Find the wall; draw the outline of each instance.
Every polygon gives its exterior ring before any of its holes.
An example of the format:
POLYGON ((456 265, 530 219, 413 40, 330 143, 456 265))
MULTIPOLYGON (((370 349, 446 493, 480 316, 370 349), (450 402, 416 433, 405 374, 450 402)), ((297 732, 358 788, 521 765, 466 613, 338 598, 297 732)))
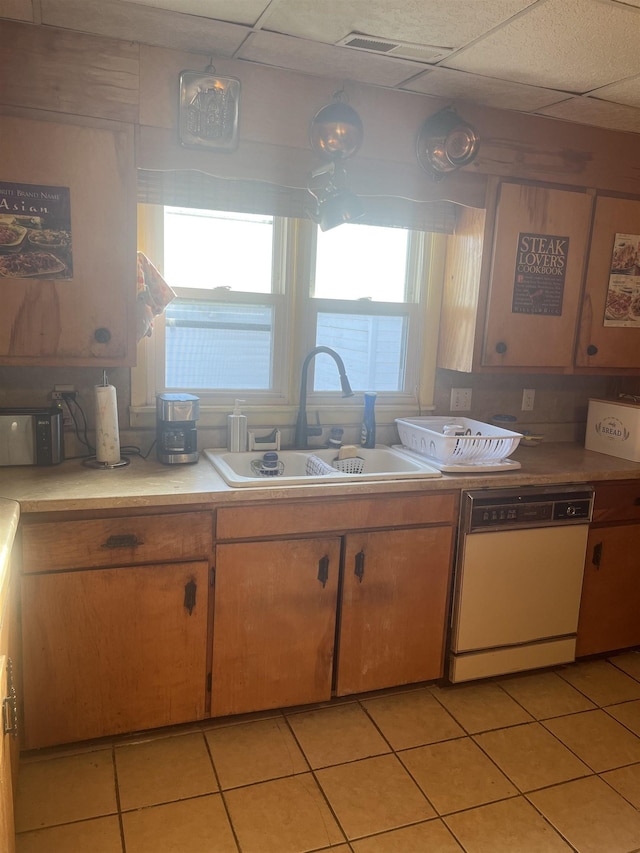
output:
MULTIPOLYGON (((307 139, 309 120, 344 82, 307 76, 230 60, 215 61, 217 74, 238 76, 242 82, 240 140, 237 152, 221 154, 183 149, 177 139, 177 81, 181 69, 204 69, 210 57, 38 26, 3 22, 0 31, 4 84, 0 96, 0 111, 24 116, 66 114, 118 120, 136 126, 138 166, 149 168, 195 168, 222 176, 266 179, 292 186, 304 186, 305 176, 316 164, 307 139)), ((350 184, 360 194, 398 194, 423 201, 444 198, 471 206, 483 206, 487 175, 499 175, 640 194, 640 173, 637 168, 637 136, 467 105, 460 112, 478 128, 482 142, 479 156, 471 166, 436 184, 417 166, 414 150, 416 136, 425 118, 446 104, 435 98, 356 84, 345 84, 349 100, 362 117, 366 136, 360 153, 349 165, 350 184)), ((469 375, 438 371, 435 413, 448 414, 450 387, 473 387, 472 416, 483 420, 498 412, 520 415, 521 388, 536 388, 536 407, 525 424, 562 440, 580 439, 589 396, 602 396, 619 390, 640 394, 639 381, 594 377, 469 375)), ((100 369, 18 367, 0 366, 0 406, 46 403, 54 384, 74 384, 92 422, 92 387, 101 380, 100 369)), ((118 387, 121 426, 127 427, 130 392, 129 370, 117 368, 108 377, 118 387)), ((151 436, 125 432, 123 440, 148 445, 151 436)), ((379 439, 394 441, 391 431, 379 439)))

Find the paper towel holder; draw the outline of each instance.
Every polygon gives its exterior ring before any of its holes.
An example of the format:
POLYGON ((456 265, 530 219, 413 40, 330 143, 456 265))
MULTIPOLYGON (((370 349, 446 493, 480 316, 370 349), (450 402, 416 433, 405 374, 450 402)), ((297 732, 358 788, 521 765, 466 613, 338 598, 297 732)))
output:
MULTIPOLYGON (((107 461, 97 458, 97 448, 95 455, 90 456, 82 461, 85 466, 97 469, 113 469, 123 467, 130 464, 130 459, 120 455, 119 449, 119 438, 117 441, 117 452, 118 457, 112 461, 107 461)), ((106 390, 109 385, 106 370, 103 370, 102 381, 101 386, 96 386, 96 393, 100 387, 106 390)), ((113 395, 112 404, 115 410, 117 408, 115 398, 115 390, 112 386, 113 395)), ((115 411, 115 431, 118 432, 117 417, 117 411, 115 411)), ((98 446, 98 426, 96 426, 96 449, 98 446)))

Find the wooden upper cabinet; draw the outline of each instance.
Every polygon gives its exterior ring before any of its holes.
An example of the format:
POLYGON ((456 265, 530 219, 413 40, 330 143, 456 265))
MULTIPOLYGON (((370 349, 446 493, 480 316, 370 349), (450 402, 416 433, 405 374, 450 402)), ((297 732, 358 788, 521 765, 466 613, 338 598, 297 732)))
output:
POLYGON ((537 186, 502 183, 497 207, 484 340, 481 364, 493 367, 572 368, 586 252, 592 211, 592 197, 584 193, 537 186))
POLYGON ((640 368, 640 342, 637 328, 604 325, 606 304, 609 287, 614 246, 616 234, 640 235, 640 200, 605 197, 597 197, 590 250, 576 359, 576 365, 580 367, 603 368, 640 368))
MULTIPOLYGON (((133 125, 97 119, 84 119, 81 126, 71 118, 52 121, 42 120, 39 113, 3 115, 0 154, 3 182, 69 189, 71 217, 72 279, 64 280, 39 275, 7 276, 0 273, 0 364, 24 365, 119 366, 135 364, 136 239, 135 172, 133 125)), ((3 196, 5 203, 0 213, 8 218, 13 213, 24 214, 19 201, 3 196), (19 203, 15 212, 11 203, 19 203)))

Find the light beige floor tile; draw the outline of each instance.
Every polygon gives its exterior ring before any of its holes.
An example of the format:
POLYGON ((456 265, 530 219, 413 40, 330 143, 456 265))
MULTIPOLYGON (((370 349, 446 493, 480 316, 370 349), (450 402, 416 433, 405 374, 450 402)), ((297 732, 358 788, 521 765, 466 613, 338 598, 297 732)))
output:
POLYGON ((16 828, 17 832, 92 818, 116 813, 117 809, 114 771, 111 748, 22 765, 19 772, 16 812, 16 828))
POLYGON ((118 785, 122 810, 128 810, 195 797, 217 791, 218 786, 202 732, 142 742, 116 748, 115 753, 118 785))
MULTIPOLYGON (((571 849, 546 821, 522 797, 484 806, 446 817, 445 821, 464 848, 467 853, 569 853, 571 849)), ((610 853, 607 848, 602 848, 598 853, 610 853)))
POLYGON ((640 763, 602 773, 600 777, 604 780, 638 809, 640 810, 640 763))
POLYGON ((431 688, 433 694, 447 709, 468 733, 474 733, 532 721, 532 717, 498 686, 492 683, 468 684, 451 687, 435 687, 431 688))
POLYGON ((16 853, 73 853, 83 851, 94 853, 122 853, 122 844, 118 816, 111 816, 52 827, 20 834, 16 838, 16 853))
POLYGON ((613 656, 608 659, 612 664, 622 670, 635 679, 640 681, 640 651, 628 651, 613 656))
POLYGON ((606 711, 617 720, 640 737, 640 700, 637 700, 616 705, 607 706, 606 711))
POLYGON ((358 704, 351 703, 335 707, 288 715, 288 719, 296 737, 312 768, 323 767, 390 752, 389 746, 380 734, 365 712, 358 704))
POLYGON ((248 723, 237 726, 206 731, 206 736, 222 789, 226 789, 282 777, 308 771, 309 767, 292 734, 285 719, 281 717, 248 723))
POLYGON ((395 751, 463 736, 464 732, 447 711, 434 698, 428 689, 414 691, 367 700, 362 703, 395 751))
POLYGON ((409 827, 403 828, 369 838, 353 841, 352 846, 354 853, 426 853, 430 851, 434 853, 462 853, 462 849, 453 837, 451 833, 441 820, 435 819, 430 821, 409 827))
POLYGON ((123 814, 123 825, 127 853, 197 853, 237 853, 237 848, 220 793, 137 810, 123 814))
POLYGON ((436 817, 434 811, 395 755, 386 755, 319 770, 316 775, 348 839, 358 838, 436 817))
POLYGON ((399 753, 399 757, 437 810, 441 815, 516 795, 518 791, 493 763, 469 737, 416 748, 399 753))
POLYGON ((522 791, 529 791, 567 781, 591 774, 591 770, 541 725, 537 722, 520 726, 488 732, 475 736, 475 741, 493 760, 513 783, 522 791))
POLYGON ((243 853, 298 853, 339 844, 345 840, 312 774, 308 773, 226 791, 225 797, 233 826, 243 853))
POLYGON ((595 705, 554 672, 542 672, 512 677, 500 681, 500 686, 536 719, 542 719, 594 709, 595 705))
POLYGON ((634 763, 640 762, 640 740, 602 710, 595 710, 544 721, 544 725, 595 772, 601 772, 634 763))
POLYGON ((635 699, 640 699, 640 683, 605 660, 582 662, 557 670, 561 676, 599 706, 603 706, 635 699))
POLYGON ((636 810, 598 777, 589 777, 529 794, 529 799, 573 846, 582 853, 628 853, 640 847, 640 816, 636 810))

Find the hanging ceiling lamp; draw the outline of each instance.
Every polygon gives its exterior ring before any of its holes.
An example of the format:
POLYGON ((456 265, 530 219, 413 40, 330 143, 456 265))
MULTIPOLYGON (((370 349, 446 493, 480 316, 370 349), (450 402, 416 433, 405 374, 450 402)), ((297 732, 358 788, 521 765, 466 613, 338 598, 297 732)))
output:
POLYGON ((363 125, 358 113, 344 101, 344 92, 336 92, 331 103, 319 110, 311 121, 310 130, 311 147, 317 155, 329 164, 311 172, 308 190, 317 200, 316 210, 310 212, 311 218, 325 231, 344 223, 357 220, 364 216, 364 209, 359 198, 346 187, 346 172, 342 162, 356 153, 362 144, 363 136, 363 125), (323 184, 313 187, 318 178, 322 178, 323 184))

